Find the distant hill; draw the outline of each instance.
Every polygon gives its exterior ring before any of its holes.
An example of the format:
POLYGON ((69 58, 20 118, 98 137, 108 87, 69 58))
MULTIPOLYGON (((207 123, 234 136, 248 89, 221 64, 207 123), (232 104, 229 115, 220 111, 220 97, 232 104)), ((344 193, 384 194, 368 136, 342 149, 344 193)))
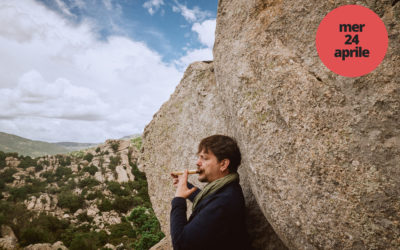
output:
POLYGON ((121 138, 118 139, 120 140, 129 140, 134 139, 141 136, 141 134, 134 134, 132 135, 128 135, 121 138))
POLYGON ((90 148, 99 145, 99 143, 85 143, 67 142, 59 142, 57 143, 53 143, 55 144, 65 148, 69 151, 67 152, 78 151, 84 149, 90 148))
POLYGON ((18 136, 1 132, 0 133, 0 151, 7 152, 16 152, 21 155, 36 157, 47 155, 63 154, 74 151, 96 146, 98 144, 90 143, 79 143, 69 142, 51 143, 40 141, 31 140, 18 136))

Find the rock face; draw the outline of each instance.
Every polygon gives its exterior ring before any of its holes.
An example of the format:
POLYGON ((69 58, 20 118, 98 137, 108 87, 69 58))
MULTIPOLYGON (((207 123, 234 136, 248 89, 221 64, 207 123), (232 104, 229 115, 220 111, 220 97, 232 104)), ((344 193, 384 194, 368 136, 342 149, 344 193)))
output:
POLYGON ((239 142, 244 156, 244 165, 249 176, 251 187, 261 209, 278 234, 288 247, 308 249, 319 248, 400 248, 400 197, 400 64, 399 23, 400 5, 385 1, 376 2, 362 1, 364 5, 379 14, 387 27, 389 36, 389 46, 387 55, 379 67, 368 75, 357 78, 347 78, 336 75, 328 70, 319 59, 315 47, 315 33, 320 21, 331 10, 348 2, 344 1, 278 1, 267 1, 221 0, 218 9, 216 39, 214 50, 216 79, 219 95, 225 101, 229 119, 225 120, 239 142))
POLYGON ((23 249, 25 250, 68 250, 68 248, 64 246, 64 244, 60 241, 58 241, 53 244, 47 243, 43 243, 33 244, 28 246, 23 249))
POLYGON ((357 2, 376 12, 384 22, 389 34, 389 47, 385 58, 378 68, 364 76, 356 78, 345 78, 331 72, 321 63, 315 48, 315 33, 322 18, 336 7, 347 4, 347 1, 301 1, 219 0, 216 35, 214 50, 214 63, 195 63, 188 68, 182 81, 168 102, 163 105, 152 121, 145 129, 141 165, 147 173, 153 206, 165 232, 168 232, 168 213, 173 190, 169 175, 169 171, 193 166, 196 146, 200 139, 211 134, 220 133, 233 136, 238 140, 243 156, 241 179, 246 195, 250 218, 258 218, 250 212, 260 210, 272 227, 253 226, 252 236, 264 249, 271 248, 278 241, 260 237, 273 229, 290 249, 396 249, 400 248, 400 48, 398 41, 400 29, 400 5, 398 1, 365 1, 357 2))
POLYGON ((168 102, 161 107, 160 111, 155 114, 153 119, 145 129, 144 134, 145 141, 142 150, 142 159, 139 165, 144 169, 149 183, 148 188, 154 210, 160 221, 164 232, 169 232, 169 219, 165 211, 170 211, 170 202, 174 192, 169 173, 176 170, 192 167, 195 167, 195 158, 197 144, 200 137, 204 135, 210 135, 216 133, 226 133, 227 129, 224 126, 224 120, 219 118, 223 115, 224 106, 219 102, 220 98, 216 98, 216 85, 214 75, 214 71, 212 63, 203 63, 199 62, 191 65, 187 69, 181 82, 168 102))
MULTIPOLYGON (((146 173, 149 185, 149 194, 152 200, 153 208, 161 223, 163 231, 169 233, 169 214, 164 211, 170 211, 170 202, 174 192, 169 173, 187 168, 195 168, 197 146, 201 139, 213 134, 229 134, 230 129, 225 126, 226 116, 224 104, 218 96, 214 74, 213 62, 198 62, 190 65, 186 71, 184 77, 169 101, 163 105, 152 121, 146 128, 144 132, 145 143, 143 149, 141 166, 146 173)), ((249 206, 248 214, 249 220, 249 231, 253 232, 254 238, 260 238, 254 241, 254 246, 260 248, 265 241, 261 240, 267 238, 279 249, 285 248, 273 231, 257 206, 249 206), (257 232, 252 229, 256 228, 257 232)), ((250 189, 244 188, 247 203, 256 203, 250 189)), ((171 240, 168 236, 159 247, 167 249, 170 243, 165 241, 171 240)), ((205 186, 197 182, 196 178, 192 176, 189 181, 200 187, 205 186)), ((242 183, 245 179, 246 171, 240 171, 242 183)))
POLYGON ((18 241, 11 227, 5 225, 1 225, 1 234, 2 238, 0 238, 0 249, 11 249, 9 250, 16 249, 18 246, 18 241))

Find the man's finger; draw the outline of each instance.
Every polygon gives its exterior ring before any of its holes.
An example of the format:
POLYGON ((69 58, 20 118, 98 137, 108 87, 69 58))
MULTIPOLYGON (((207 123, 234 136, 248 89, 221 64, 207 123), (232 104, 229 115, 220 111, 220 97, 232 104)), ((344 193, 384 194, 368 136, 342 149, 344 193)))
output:
POLYGON ((187 195, 189 196, 198 189, 196 188, 198 187, 194 187, 189 190, 188 191, 189 194, 187 195))
POLYGON ((183 174, 183 178, 185 181, 186 182, 187 182, 188 176, 188 170, 186 169, 183 174))

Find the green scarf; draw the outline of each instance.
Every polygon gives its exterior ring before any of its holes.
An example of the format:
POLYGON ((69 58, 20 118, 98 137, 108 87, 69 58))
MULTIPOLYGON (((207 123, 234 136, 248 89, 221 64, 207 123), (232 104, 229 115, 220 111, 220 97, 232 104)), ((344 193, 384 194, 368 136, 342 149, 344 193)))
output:
POLYGON ((214 193, 228 184, 234 181, 239 180, 239 175, 236 173, 229 173, 229 174, 206 185, 203 190, 198 193, 194 199, 192 209, 192 211, 194 211, 199 202, 208 196, 214 193))

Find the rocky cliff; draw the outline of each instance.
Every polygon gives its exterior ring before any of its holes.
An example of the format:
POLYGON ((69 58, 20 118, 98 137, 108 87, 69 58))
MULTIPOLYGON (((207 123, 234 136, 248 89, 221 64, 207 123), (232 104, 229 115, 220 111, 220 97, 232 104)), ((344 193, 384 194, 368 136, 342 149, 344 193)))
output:
POLYGON ((252 226, 253 245, 261 249, 284 248, 281 242, 290 249, 398 249, 400 245, 400 69, 400 46, 399 42, 400 20, 400 4, 396 1, 362 1, 356 2, 375 11, 385 23, 389 37, 389 47, 385 58, 378 68, 364 77, 346 78, 330 72, 319 59, 315 47, 315 34, 320 21, 328 12, 341 5, 350 4, 346 1, 301 1, 219 0, 216 37, 214 48, 214 62, 192 64, 185 73, 184 77, 169 101, 163 105, 152 121, 145 129, 143 153, 140 164, 149 179, 149 191, 155 211, 162 225, 164 232, 168 233, 168 213, 173 192, 169 175, 169 171, 194 166, 196 147, 201 138, 217 133, 227 134, 237 139, 243 155, 243 161, 240 172, 242 184, 245 190, 250 222, 261 222, 252 226))

